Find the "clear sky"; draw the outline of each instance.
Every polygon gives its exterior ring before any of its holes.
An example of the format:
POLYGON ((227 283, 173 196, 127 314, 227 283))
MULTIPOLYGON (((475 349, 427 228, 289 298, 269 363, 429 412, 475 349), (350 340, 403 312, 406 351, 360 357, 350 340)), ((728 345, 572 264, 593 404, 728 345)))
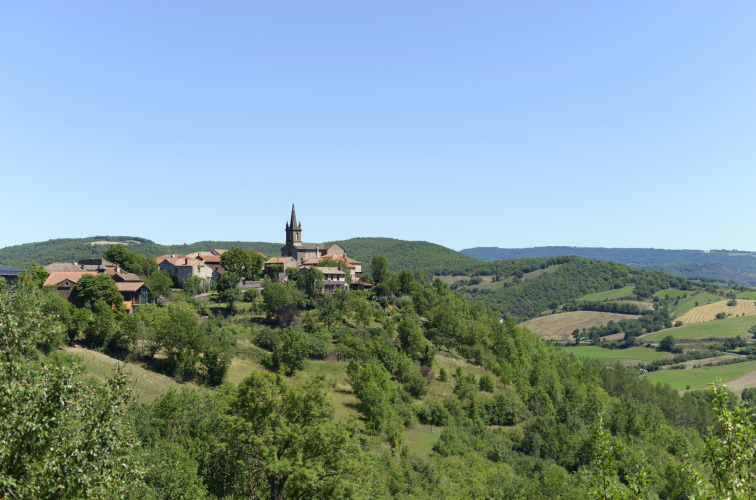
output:
POLYGON ((478 246, 521 247, 555 245, 756 250, 756 1, 553 1, 385 1, 375 2, 286 1, 150 2, 4 2, 0 9, 0 247, 64 237, 131 234, 170 245, 205 240, 282 241, 293 201, 303 225, 303 240, 317 242, 368 236, 430 241, 458 250, 478 246))

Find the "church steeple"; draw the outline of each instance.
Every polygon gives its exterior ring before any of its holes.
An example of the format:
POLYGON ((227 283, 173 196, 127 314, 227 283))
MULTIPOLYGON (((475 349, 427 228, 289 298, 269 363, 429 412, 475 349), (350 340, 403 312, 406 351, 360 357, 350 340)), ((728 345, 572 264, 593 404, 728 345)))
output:
POLYGON ((294 204, 292 204, 292 209, 290 222, 286 223, 286 246, 297 246, 301 245, 301 222, 297 223, 295 208, 294 204))

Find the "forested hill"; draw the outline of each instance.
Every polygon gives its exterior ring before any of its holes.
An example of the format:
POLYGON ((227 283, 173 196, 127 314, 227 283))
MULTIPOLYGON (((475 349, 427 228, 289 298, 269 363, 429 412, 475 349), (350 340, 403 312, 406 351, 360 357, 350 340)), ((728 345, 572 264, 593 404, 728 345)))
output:
POLYGON ((195 251, 209 251, 213 249, 229 249, 237 246, 247 250, 253 250, 261 252, 267 255, 274 255, 280 252, 281 243, 225 241, 205 241, 188 244, 174 245, 162 245, 148 239, 130 236, 95 236, 85 238, 55 239, 44 242, 37 242, 7 247, 0 249, 0 264, 12 265, 21 267, 25 267, 33 263, 44 265, 54 262, 70 262, 85 258, 93 258, 102 257, 104 252, 109 248, 109 243, 122 243, 128 245, 129 249, 141 255, 155 256, 173 253, 183 254, 195 251))
POLYGON ((590 247, 549 246, 543 247, 508 249, 493 247, 479 247, 462 250, 461 253, 481 260, 490 261, 520 258, 543 258, 568 255, 573 255, 591 259, 615 262, 639 268, 657 269, 668 273, 693 279, 727 281, 731 280, 744 285, 756 286, 756 253, 733 250, 671 250, 647 248, 612 248, 590 247))
POLYGON ((346 249, 349 256, 364 263, 364 271, 369 272, 369 265, 374 255, 382 255, 388 258, 391 271, 397 273, 404 269, 408 269, 414 272, 422 270, 430 275, 437 274, 472 274, 478 270, 488 266, 478 260, 437 244, 421 241, 410 241, 377 237, 365 237, 339 241, 342 246, 346 249))
MULTIPOLYGON (((54 262, 69 262, 84 258, 101 257, 108 248, 110 243, 125 243, 131 250, 141 255, 155 256, 173 253, 184 254, 195 251, 209 251, 213 249, 228 249, 236 247, 261 252, 269 256, 280 255, 282 243, 229 241, 203 241, 194 243, 177 245, 162 245, 148 239, 131 236, 94 236, 85 238, 69 239, 57 239, 8 247, 0 249, 0 264, 4 264, 25 267, 33 263, 44 265, 54 262)), ((355 238, 338 242, 347 250, 349 256, 364 263, 366 272, 370 271, 370 262, 375 255, 379 254, 387 257, 393 272, 409 269, 413 271, 423 270, 428 274, 473 274, 477 272, 491 273, 486 270, 492 267, 491 263, 483 262, 437 244, 419 241, 407 241, 388 238, 355 238)))

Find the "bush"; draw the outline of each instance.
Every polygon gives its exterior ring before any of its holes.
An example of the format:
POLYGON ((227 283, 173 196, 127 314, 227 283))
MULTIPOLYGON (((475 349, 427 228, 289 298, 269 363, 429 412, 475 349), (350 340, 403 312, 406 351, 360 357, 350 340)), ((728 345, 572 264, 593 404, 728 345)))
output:
POLYGON ((487 373, 482 375, 479 381, 479 390, 487 392, 494 392, 494 383, 493 378, 487 373))
POLYGON ((727 314, 725 312, 721 312, 716 314, 715 319, 720 320, 726 318, 727 314))
POLYGON ((405 378, 403 386, 406 391, 415 399, 419 399, 427 394, 428 390, 428 381, 418 370, 412 370, 405 378))
POLYGON ((264 329, 260 329, 254 339, 254 344, 261 348, 273 352, 278 345, 280 340, 278 334, 272 330, 267 328, 262 328, 264 329))

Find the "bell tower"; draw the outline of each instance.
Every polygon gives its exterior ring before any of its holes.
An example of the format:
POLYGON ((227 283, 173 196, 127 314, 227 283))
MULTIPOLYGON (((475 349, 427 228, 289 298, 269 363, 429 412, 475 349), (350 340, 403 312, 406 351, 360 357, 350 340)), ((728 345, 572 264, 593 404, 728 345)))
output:
POLYGON ((286 223, 286 247, 300 246, 302 241, 301 240, 301 234, 302 230, 301 226, 301 222, 297 223, 295 208, 293 203, 292 207, 291 218, 290 222, 286 223))

